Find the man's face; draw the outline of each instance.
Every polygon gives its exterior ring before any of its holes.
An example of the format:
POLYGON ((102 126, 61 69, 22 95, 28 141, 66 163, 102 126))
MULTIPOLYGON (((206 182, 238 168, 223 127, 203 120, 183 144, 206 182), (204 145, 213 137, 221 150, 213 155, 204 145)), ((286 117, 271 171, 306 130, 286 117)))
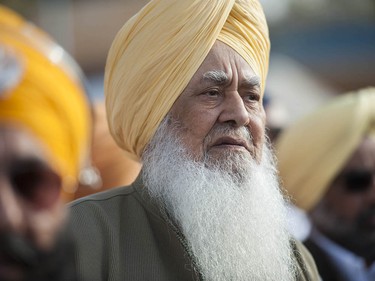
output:
MULTIPOLYGON (((217 121, 208 136, 203 142, 203 148, 208 147, 206 154, 210 154, 218 159, 210 159, 211 155, 204 157, 203 161, 197 161, 191 156, 193 148, 186 143, 187 136, 181 125, 168 116, 163 120, 142 156, 142 177, 145 188, 162 210, 162 214, 168 214, 168 220, 177 225, 186 239, 187 245, 207 280, 293 280, 294 262, 290 253, 290 235, 287 229, 287 210, 279 186, 272 154, 266 145, 263 146, 262 159, 258 162, 252 158, 247 150, 242 148, 212 148, 204 145, 220 134, 240 137, 247 140, 246 127, 224 130, 218 129, 225 125, 217 121), (215 132, 211 138, 213 129, 215 132)), ((207 131, 198 131, 204 138, 207 131)), ((201 152, 198 148, 194 153, 201 152)), ((202 139, 197 144, 202 145, 202 139)))
POLYGON ((236 52, 224 43, 217 41, 212 48, 204 61, 174 104, 170 112, 171 118, 179 124, 181 129, 179 133, 183 143, 196 160, 202 160, 206 157, 219 161, 224 159, 228 152, 240 153, 260 161, 264 138, 265 114, 263 107, 260 86, 260 79, 245 60, 236 52))
POLYGON ((37 141, 27 133, 20 130, 8 127, 0 127, 0 280, 23 280, 34 269, 30 266, 35 263, 40 252, 47 253, 55 247, 55 241, 65 218, 65 210, 59 196, 61 188, 61 179, 48 165, 43 150, 37 141))
POLYGON ((360 249, 356 249, 358 243, 362 243, 365 250, 370 244, 375 247, 375 139, 365 138, 336 178, 322 200, 320 209, 322 213, 318 216, 312 217, 318 225, 323 225, 321 230, 335 240, 354 251, 360 252, 360 249), (327 231, 327 224, 331 225, 327 231))

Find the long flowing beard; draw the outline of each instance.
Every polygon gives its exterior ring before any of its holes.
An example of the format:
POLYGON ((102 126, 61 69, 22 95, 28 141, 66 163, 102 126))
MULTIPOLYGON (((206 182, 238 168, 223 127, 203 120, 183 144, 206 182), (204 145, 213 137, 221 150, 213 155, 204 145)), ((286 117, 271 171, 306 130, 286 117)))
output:
POLYGON ((180 228, 190 247, 190 252, 205 280, 212 281, 276 280, 281 281, 294 280, 294 264, 290 247, 290 236, 287 230, 287 207, 280 192, 274 167, 270 158, 271 152, 265 147, 263 153, 263 162, 259 165, 248 156, 234 154, 224 160, 221 167, 217 162, 213 165, 191 160, 192 158, 183 148, 170 125, 163 123, 145 152, 143 156, 144 164, 143 174, 146 187, 153 198, 159 202, 163 209, 180 228), (241 165, 239 170, 228 169, 234 165, 241 165), (242 175, 237 175, 240 170, 242 175))

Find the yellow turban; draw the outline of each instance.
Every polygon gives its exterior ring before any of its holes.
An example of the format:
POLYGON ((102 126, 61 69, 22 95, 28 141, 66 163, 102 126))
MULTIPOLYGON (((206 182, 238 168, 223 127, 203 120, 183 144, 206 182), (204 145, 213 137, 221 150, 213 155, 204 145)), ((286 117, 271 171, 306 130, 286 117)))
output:
POLYGON ((5 26, 10 26, 14 28, 18 28, 24 26, 25 22, 21 16, 4 6, 0 5, 0 25, 5 26))
POLYGON ((331 183, 357 148, 365 135, 375 138, 375 88, 369 88, 341 96, 336 98, 328 104, 298 121, 282 133, 276 143, 276 151, 281 179, 286 189, 291 196, 296 205, 306 210, 312 209, 324 194, 331 183))
POLYGON ((118 147, 109 133, 104 103, 99 102, 94 105, 95 120, 92 147, 92 153, 91 151, 93 165, 100 171, 102 182, 102 189, 107 189, 119 186, 128 185, 132 183, 138 175, 140 168, 140 164, 127 157, 122 150, 118 147))
POLYGON ((10 10, 0 6, 0 50, 5 61, 6 56, 15 58, 21 70, 18 74, 20 78, 11 87, 0 89, 0 123, 13 124, 28 130, 44 144, 51 157, 51 165, 63 179, 63 194, 66 200, 71 199, 75 190, 79 170, 87 161, 91 129, 91 120, 89 104, 77 75, 73 78, 73 65, 70 73, 65 71, 67 66, 66 61, 61 61, 65 54, 62 49, 40 30, 20 18, 10 10))
POLYGON ((200 0, 155 0, 150 2, 124 25, 117 35, 112 45, 108 56, 105 75, 105 88, 107 115, 110 131, 118 145, 126 151, 132 158, 139 160, 144 148, 152 137, 161 121, 169 111, 173 104, 182 92, 207 55, 216 40, 224 42, 240 54, 249 64, 261 79, 262 94, 264 89, 267 72, 270 46, 266 21, 261 6, 257 0, 218 0, 214 1, 200 0))

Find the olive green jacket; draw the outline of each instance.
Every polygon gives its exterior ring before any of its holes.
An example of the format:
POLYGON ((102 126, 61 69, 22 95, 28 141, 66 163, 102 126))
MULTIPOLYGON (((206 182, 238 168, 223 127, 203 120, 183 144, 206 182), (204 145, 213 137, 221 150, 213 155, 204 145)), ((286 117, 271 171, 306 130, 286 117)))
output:
MULTIPOLYGON (((183 237, 175 227, 161 216, 160 212, 143 190, 142 180, 138 178, 131 186, 118 188, 86 197, 71 203, 71 215, 70 228, 77 243, 76 263, 79 280, 92 281, 190 281, 202 280, 200 274, 196 271, 192 259, 187 252, 183 237)), ((292 241, 298 270, 297 280, 319 280, 317 271, 314 261, 303 245, 296 241, 292 241)))

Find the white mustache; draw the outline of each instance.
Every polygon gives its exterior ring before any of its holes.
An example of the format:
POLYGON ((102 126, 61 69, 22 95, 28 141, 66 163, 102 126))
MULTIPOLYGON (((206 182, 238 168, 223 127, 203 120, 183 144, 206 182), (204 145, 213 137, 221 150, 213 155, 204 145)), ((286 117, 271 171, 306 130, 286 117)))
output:
POLYGON ((249 131, 247 127, 244 127, 234 128, 229 125, 217 125, 215 126, 214 126, 206 137, 204 141, 204 145, 210 144, 217 139, 224 136, 242 140, 246 142, 249 147, 252 142, 253 138, 250 131, 249 131))

